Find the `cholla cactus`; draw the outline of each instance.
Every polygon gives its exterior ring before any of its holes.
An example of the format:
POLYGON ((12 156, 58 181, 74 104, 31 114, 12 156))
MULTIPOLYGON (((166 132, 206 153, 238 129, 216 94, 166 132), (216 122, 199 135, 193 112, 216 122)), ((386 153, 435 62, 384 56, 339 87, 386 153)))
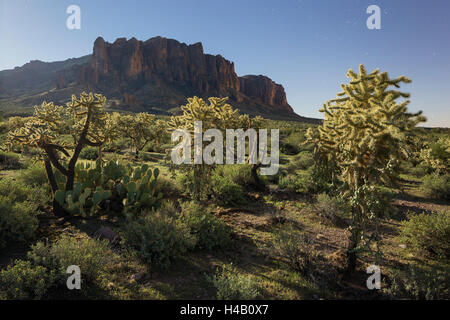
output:
POLYGON ((202 125, 203 131, 213 128, 219 129, 232 128, 238 124, 239 118, 238 110, 231 108, 233 107, 225 102, 229 99, 227 98, 220 98, 212 97, 208 98, 209 104, 201 98, 196 97, 188 98, 188 103, 181 107, 183 114, 182 116, 172 116, 168 124, 170 132, 171 131, 182 128, 182 129, 186 129, 193 134, 194 130, 194 121, 202 121, 202 125))
POLYGON ((398 98, 408 98, 410 95, 390 88, 399 88, 402 82, 407 83, 412 81, 404 76, 391 80, 386 72, 381 73, 377 70, 367 74, 364 66, 360 65, 358 74, 350 69, 347 73, 350 83, 341 85, 343 92, 339 93, 336 98, 327 102, 320 111, 324 113, 325 118, 316 135, 310 130, 308 134, 311 140, 317 143, 317 147, 322 156, 326 157, 327 162, 335 164, 340 179, 346 188, 346 195, 352 199, 353 209, 353 220, 351 242, 349 250, 349 271, 354 271, 356 260, 356 250, 364 233, 364 227, 368 219, 376 223, 376 215, 369 204, 367 193, 373 191, 375 186, 380 183, 395 183, 395 168, 398 161, 407 155, 405 147, 406 135, 411 130, 419 123, 426 120, 420 113, 412 114, 407 112, 408 100, 398 103, 398 98))
POLYGON ((155 138, 151 128, 155 123, 155 116, 151 114, 145 113, 139 113, 135 115, 122 115, 122 116, 117 113, 116 112, 113 116, 116 122, 116 125, 122 136, 128 139, 130 139, 135 150, 136 157, 138 157, 139 153, 151 140, 155 138))
MULTIPOLYGON (((188 98, 188 103, 181 107, 184 115, 178 116, 173 116, 168 123, 168 131, 171 132, 177 129, 184 129, 190 132, 192 145, 194 141, 194 121, 202 121, 202 133, 209 129, 219 129, 224 136, 226 129, 233 129, 242 128, 242 125, 248 126, 250 120, 248 117, 239 115, 239 110, 235 109, 230 105, 226 103, 229 98, 223 98, 211 97, 206 101, 198 97, 188 98)), ((192 189, 194 197, 199 198, 203 196, 209 183, 209 178, 214 166, 203 164, 193 164, 193 171, 194 179, 192 189)), ((182 167, 190 173, 192 166, 182 167)), ((205 142, 202 141, 203 147, 205 146, 205 142)))
POLYGON ((450 171, 450 138, 445 137, 441 137, 438 141, 433 144, 428 145, 424 148, 420 150, 419 155, 420 160, 424 162, 432 168, 434 169, 437 174, 448 174, 450 171))
MULTIPOLYGON (((66 178, 65 192, 73 190, 75 174, 75 167, 80 153, 84 146, 101 146, 105 141, 106 137, 99 132, 104 132, 106 123, 108 117, 103 110, 103 106, 106 102, 106 98, 99 94, 88 94, 83 92, 79 99, 73 95, 71 102, 67 104, 67 108, 60 106, 56 106, 52 103, 43 102, 41 106, 34 106, 34 116, 29 118, 22 126, 10 132, 7 137, 7 145, 11 146, 15 144, 19 144, 25 146, 37 147, 43 150, 45 155, 44 162, 47 175, 53 194, 59 189, 53 171, 53 167, 62 173, 66 178), (58 137, 65 133, 71 133, 74 138, 74 145, 58 143, 58 137), (68 123, 71 125, 70 132, 65 132, 68 123), (67 158, 67 162, 61 160, 61 154, 67 158)), ((60 206, 54 201, 54 208, 55 214, 62 214, 60 206)))
MULTIPOLYGON (((196 97, 188 98, 188 103, 181 107, 184 115, 178 116, 172 116, 168 123, 168 131, 171 132, 178 129, 184 129, 190 132, 192 147, 194 142, 194 121, 202 121, 202 134, 207 130, 212 128, 225 131, 226 125, 230 126, 238 120, 238 111, 233 109, 230 105, 226 103, 227 98, 217 98, 213 97, 209 98, 209 104, 201 98, 196 97)), ((193 168, 193 185, 189 188, 194 198, 199 199, 205 195, 206 188, 209 184, 209 180, 213 167, 202 163, 200 164, 194 164, 193 167, 189 165, 180 167, 189 174, 193 168)))

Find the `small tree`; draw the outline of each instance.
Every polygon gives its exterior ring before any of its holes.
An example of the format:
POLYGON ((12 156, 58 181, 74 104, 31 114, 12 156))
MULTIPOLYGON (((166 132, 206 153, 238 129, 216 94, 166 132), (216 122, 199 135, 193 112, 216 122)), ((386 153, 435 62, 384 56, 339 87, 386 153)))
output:
MULTIPOLYGON (((208 99, 209 103, 198 97, 188 98, 188 103, 180 108, 184 111, 182 116, 172 116, 168 124, 168 132, 178 129, 184 129, 190 132, 192 149, 194 150, 193 144, 194 142, 194 121, 202 121, 202 134, 209 129, 218 129, 224 134, 227 128, 234 128, 239 122, 238 110, 231 108, 233 107, 225 102, 229 99, 212 97, 208 99)), ((195 199, 199 199, 204 196, 206 189, 209 184, 210 176, 214 167, 213 165, 208 165, 203 162, 200 164, 187 165, 181 166, 188 174, 193 168, 193 182, 192 193, 195 199)), ((202 140, 202 149, 207 144, 202 140)))
MULTIPOLYGON (((256 131, 257 135, 253 150, 248 150, 248 154, 257 153, 259 140, 259 129, 263 128, 265 124, 265 120, 259 116, 252 118, 247 114, 239 115, 238 122, 238 127, 244 129, 244 130, 253 129, 256 131)), ((263 189, 264 186, 260 179, 258 174, 258 170, 262 165, 260 161, 257 163, 251 164, 251 171, 254 184, 258 189, 263 189)), ((250 157, 247 157, 247 163, 250 159, 250 157)), ((260 160, 259 158, 258 156, 258 160, 260 160)))
MULTIPOLYGON (((191 147, 194 142, 194 121, 202 121, 202 135, 209 129, 216 129, 220 130, 223 136, 226 136, 226 129, 241 129, 246 130, 251 128, 256 130, 262 127, 264 123, 264 119, 260 117, 250 118, 248 114, 240 115, 238 109, 233 109, 233 107, 227 103, 228 98, 223 98, 211 97, 206 101, 198 97, 188 98, 188 104, 181 107, 184 115, 171 117, 168 123, 168 132, 178 129, 186 129, 191 134, 191 147)), ((202 162, 201 164, 186 165, 181 167, 188 173, 193 167, 193 194, 197 199, 203 196, 209 183, 211 174, 215 167, 213 164, 206 164, 202 162)), ((262 164, 252 164, 252 175, 256 186, 263 186, 258 176, 257 170, 262 164)), ((253 143, 254 149, 247 152, 246 156, 255 153, 257 154, 258 147, 257 143, 259 140, 256 136, 256 143, 253 143)), ((210 143, 202 141, 202 150, 210 143)), ((226 144, 223 149, 226 154, 226 144)), ((248 162, 250 157, 245 160, 248 162)), ((193 146, 190 150, 194 150, 193 146)))
POLYGON ((407 156, 406 144, 407 134, 419 123, 426 120, 420 113, 412 114, 407 112, 407 107, 409 100, 397 103, 398 98, 408 98, 409 94, 392 89, 391 87, 399 88, 401 82, 408 83, 412 81, 403 76, 391 80, 386 72, 380 73, 377 69, 368 75, 364 67, 360 65, 358 75, 350 69, 347 73, 351 83, 341 85, 343 92, 339 93, 337 98, 327 102, 320 111, 324 113, 325 117, 323 124, 319 127, 319 135, 315 138, 311 129, 308 133, 309 138, 315 142, 322 159, 326 154, 326 163, 330 164, 339 179, 343 184, 344 194, 349 199, 352 206, 352 216, 350 244, 347 252, 348 262, 348 272, 354 272, 356 265, 357 253, 368 240, 375 240, 377 244, 376 262, 380 256, 379 237, 377 225, 381 213, 379 209, 383 207, 380 197, 376 190, 377 185, 385 183, 395 184, 397 164, 399 160, 407 156), (369 235, 366 228, 370 224, 375 225, 375 232, 369 235))
POLYGON ((151 127, 151 131, 153 136, 154 136, 155 147, 156 147, 158 151, 161 146, 161 142, 165 140, 165 135, 167 135, 167 122, 163 120, 156 120, 151 127))
MULTIPOLYGON (((41 106, 34 106, 34 116, 30 118, 20 127, 13 131, 9 132, 7 139, 7 146, 18 144, 25 146, 38 147, 44 151, 44 164, 47 176, 53 195, 58 191, 58 185, 53 170, 54 167, 66 178, 65 187, 65 191, 73 190, 75 175, 75 167, 81 151, 84 146, 101 146, 106 141, 106 137, 99 134, 106 126, 107 114, 102 110, 107 98, 99 94, 88 94, 83 92, 78 100, 73 94, 71 103, 68 103, 66 108, 60 106, 56 106, 52 103, 43 102, 41 106), (59 142, 58 139, 61 135, 66 133, 70 133, 74 139, 73 145, 64 144, 59 142), (70 124, 70 132, 64 132, 67 123, 70 124), (66 156, 67 162, 62 158, 66 156)), ((61 215, 65 213, 57 201, 53 200, 53 207, 55 215, 61 215)))
POLYGON ((120 115, 117 113, 114 115, 117 127, 123 137, 130 139, 135 151, 136 159, 138 156, 140 151, 142 151, 145 147, 154 137, 151 128, 155 121, 155 116, 147 113, 139 113, 135 115, 120 115))

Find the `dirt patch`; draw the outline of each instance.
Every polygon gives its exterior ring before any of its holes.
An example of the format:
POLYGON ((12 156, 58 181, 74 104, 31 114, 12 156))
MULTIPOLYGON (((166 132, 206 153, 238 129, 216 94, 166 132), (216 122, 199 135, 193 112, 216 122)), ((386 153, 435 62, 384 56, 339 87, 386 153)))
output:
POLYGON ((431 213, 431 212, 446 211, 450 210, 450 205, 438 204, 433 203, 429 203, 417 200, 405 200, 398 199, 394 200, 393 205, 395 206, 400 210, 404 212, 410 211, 418 213, 426 212, 431 213))

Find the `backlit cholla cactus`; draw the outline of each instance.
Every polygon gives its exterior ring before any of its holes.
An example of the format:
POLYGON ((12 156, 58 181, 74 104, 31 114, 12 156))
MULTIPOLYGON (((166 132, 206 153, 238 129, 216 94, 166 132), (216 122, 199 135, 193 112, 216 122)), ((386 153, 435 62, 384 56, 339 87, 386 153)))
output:
POLYGON ((347 76, 350 80, 349 84, 341 84, 343 92, 339 93, 336 98, 327 102, 320 111, 324 113, 325 118, 322 125, 318 127, 319 132, 315 136, 313 131, 309 130, 308 137, 317 144, 317 150, 322 156, 327 158, 327 163, 333 163, 339 179, 344 183, 346 194, 351 198, 353 219, 351 228, 352 232, 349 251, 349 271, 354 270, 356 261, 356 252, 361 240, 365 235, 365 227, 368 221, 376 222, 377 214, 373 209, 376 205, 377 200, 372 199, 374 188, 377 184, 390 183, 395 182, 395 171, 398 161, 407 156, 406 148, 407 135, 419 123, 426 120, 419 112, 414 114, 406 112, 409 100, 398 102, 398 98, 408 98, 410 94, 397 91, 401 83, 408 83, 412 81, 403 76, 391 80, 386 72, 381 73, 377 70, 368 74, 364 66, 360 65, 358 74, 351 70, 347 71, 347 76))
POLYGON ((130 140, 135 150, 135 154, 137 158, 140 151, 142 151, 145 147, 151 140, 155 139, 155 135, 152 130, 152 126, 155 125, 156 121, 155 116, 151 114, 147 113, 140 113, 133 115, 121 115, 117 113, 113 113, 113 118, 120 133, 123 137, 130 140))
MULTIPOLYGON (((106 140, 108 115, 103 111, 103 107, 106 101, 105 97, 99 94, 88 94, 83 92, 79 99, 73 95, 71 102, 67 104, 67 108, 49 103, 43 102, 41 106, 34 106, 34 116, 29 118, 22 126, 8 133, 6 145, 10 146, 17 144, 24 146, 36 147, 42 149, 45 155, 44 162, 47 175, 53 194, 59 189, 53 171, 53 167, 66 177, 65 191, 73 190, 75 175, 75 167, 81 151, 84 146, 101 146, 106 140), (74 139, 73 145, 66 143, 61 143, 58 138, 63 134, 70 133, 74 139), (67 161, 63 161, 61 154, 66 157, 67 161), (67 133, 68 126, 70 128, 67 133)), ((58 214, 62 213, 56 201, 54 201, 54 211, 58 214)))
MULTIPOLYGON (((185 129, 191 134, 191 150, 194 150, 194 121, 201 121, 202 125, 202 134, 209 129, 217 129, 221 131, 224 136, 225 130, 235 128, 239 123, 239 117, 238 110, 232 108, 232 106, 226 103, 229 98, 223 98, 209 97, 208 102, 196 96, 188 99, 188 103, 181 107, 184 115, 178 116, 172 116, 168 123, 168 129, 169 133, 177 129, 185 129)), ((179 167, 188 173, 193 168, 193 183, 189 188, 193 196, 197 199, 203 197, 209 184, 209 179, 214 166, 203 163, 184 166, 179 167)), ((206 143, 202 141, 202 148, 206 143)))
POLYGON ((438 174, 448 174, 450 171, 450 138, 446 137, 441 137, 438 141, 432 144, 428 144, 424 148, 420 150, 419 155, 420 160, 424 162, 434 170, 438 174))

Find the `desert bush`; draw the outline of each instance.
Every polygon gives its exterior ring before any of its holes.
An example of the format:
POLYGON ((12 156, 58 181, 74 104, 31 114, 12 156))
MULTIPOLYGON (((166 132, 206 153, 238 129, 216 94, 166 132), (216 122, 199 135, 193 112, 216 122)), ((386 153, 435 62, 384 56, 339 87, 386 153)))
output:
POLYGON ((406 271, 395 271, 389 285, 383 289, 383 292, 393 299, 405 299, 428 300, 441 300, 450 298, 450 277, 448 272, 435 266, 427 267, 420 267, 415 264, 411 264, 406 271))
POLYGON ((180 221, 176 219, 159 212, 148 212, 145 216, 133 221, 128 221, 123 232, 123 238, 127 246, 136 251, 142 260, 149 264, 162 267, 166 267, 172 263, 176 258, 195 246, 197 241, 196 237, 191 234, 189 227, 184 224, 180 221))
POLYGON ((15 263, 0 273, 0 282, 7 297, 13 299, 38 299, 49 296, 50 291, 66 288, 67 273, 66 272, 68 266, 73 265, 79 266, 82 272, 82 284, 83 292, 85 292, 95 285, 100 275, 111 261, 113 255, 108 247, 107 241, 100 241, 85 237, 73 237, 66 235, 61 237, 52 244, 46 244, 39 242, 31 248, 27 255, 26 260, 16 260, 15 263))
POLYGON ((99 157, 98 148, 94 147, 84 147, 81 152, 80 155, 80 159, 89 160, 95 160, 99 157))
POLYGON ((4 270, 0 271, 0 295, 2 292, 5 299, 13 299, 17 300, 32 299, 40 299, 45 295, 47 291, 54 283, 54 274, 49 272, 45 267, 37 265, 38 266, 33 265, 30 261, 16 260, 15 264, 9 266, 4 270))
POLYGON ((215 198, 220 204, 227 206, 234 206, 243 204, 247 201, 244 196, 244 189, 239 185, 231 180, 230 178, 218 176, 213 176, 212 181, 212 191, 215 198))
POLYGON ((18 175, 18 180, 29 186, 43 186, 47 184, 48 182, 44 166, 40 163, 34 163, 29 166, 25 169, 21 170, 20 171, 18 175))
POLYGON ((293 173, 297 172, 299 170, 306 170, 313 166, 314 162, 314 158, 312 153, 307 151, 302 151, 294 157, 286 168, 286 171, 292 174, 293 173))
POLYGON ((443 258, 450 258, 450 211, 440 211, 442 212, 429 214, 424 213, 417 215, 410 215, 409 220, 402 222, 401 231, 400 235, 402 240, 410 246, 413 250, 426 252, 435 257, 443 258))
POLYGON ((307 194, 312 193, 316 191, 316 187, 313 180, 311 171, 300 171, 295 174, 288 174, 279 178, 279 188, 284 189, 294 192, 302 194, 307 194))
POLYGON ((412 166, 408 171, 408 172, 417 177, 423 177, 428 174, 432 173, 433 169, 432 167, 423 162, 415 166, 412 166))
POLYGON ((124 138, 117 138, 110 141, 109 141, 104 145, 103 150, 106 152, 116 152, 118 153, 128 148, 129 146, 129 142, 124 138))
POLYGON ((20 181, 16 181, 9 179, 0 179, 0 247, 9 242, 25 242, 34 238, 38 225, 37 216, 39 212, 38 207, 49 200, 49 194, 42 188, 29 186, 20 181))
POLYGON ((147 162, 153 161, 155 160, 154 157, 150 156, 152 155, 146 152, 140 152, 138 156, 138 159, 142 161, 147 162))
POLYGON ((180 219, 191 229, 191 233, 198 239, 196 246, 199 249, 204 249, 209 250, 227 246, 230 241, 229 231, 226 225, 222 220, 207 212, 198 204, 193 202, 182 203, 182 209, 180 219))
POLYGON ((34 206, 28 202, 13 202, 8 198, 0 195, 0 248, 5 246, 8 242, 25 242, 34 238, 36 232, 38 227, 38 222, 34 206))
POLYGON ((292 132, 289 136, 281 141, 280 151, 285 154, 289 155, 293 155, 298 154, 301 150, 301 145, 305 140, 305 134, 302 132, 292 132))
POLYGON ((83 279, 92 282, 96 280, 100 273, 111 260, 111 254, 109 249, 107 240, 95 240, 87 237, 75 238, 67 235, 60 238, 49 247, 45 247, 42 243, 36 245, 29 256, 35 263, 42 263, 44 266, 46 261, 53 259, 56 263, 60 273, 65 280, 67 277, 66 271, 68 266, 73 265, 79 266, 82 271, 83 279))
POLYGON ((158 210, 161 215, 164 215, 168 217, 175 218, 179 217, 180 211, 178 204, 171 200, 164 200, 161 205, 161 206, 158 210))
POLYGON ((27 185, 23 182, 14 180, 10 178, 0 179, 0 195, 8 198, 11 203, 25 202, 27 201, 36 205, 36 207, 48 201, 48 195, 44 189, 27 185))
POLYGON ((259 294, 259 287, 255 279, 251 276, 240 274, 236 268, 231 264, 224 264, 212 278, 212 282, 217 291, 217 299, 222 300, 251 300, 256 298, 259 294))
POLYGON ((0 150, 0 169, 9 169, 11 170, 20 169, 22 166, 20 162, 20 157, 18 154, 11 152, 5 152, 0 150))
POLYGON ((155 192, 156 194, 161 193, 165 196, 164 197, 176 195, 180 195, 181 193, 181 189, 176 180, 169 179, 162 176, 160 178, 159 176, 155 186, 155 192))
POLYGON ((283 258, 293 270, 297 271, 306 276, 311 276, 314 268, 314 263, 315 257, 313 251, 313 240, 304 234, 295 229, 292 225, 287 224, 276 231, 271 245, 275 254, 283 258))
POLYGON ((314 211, 324 220, 329 223, 336 226, 344 226, 345 211, 349 209, 341 199, 333 197, 331 197, 325 193, 322 193, 317 196, 317 202, 313 206, 314 211))
POLYGON ((215 170, 213 176, 219 176, 231 179, 235 183, 243 187, 253 186, 254 182, 251 171, 251 165, 233 164, 230 165, 226 165, 218 166, 215 170))
POLYGON ((431 174, 424 177, 423 182, 420 188, 426 195, 426 196, 434 198, 450 200, 450 174, 442 175, 431 174))

